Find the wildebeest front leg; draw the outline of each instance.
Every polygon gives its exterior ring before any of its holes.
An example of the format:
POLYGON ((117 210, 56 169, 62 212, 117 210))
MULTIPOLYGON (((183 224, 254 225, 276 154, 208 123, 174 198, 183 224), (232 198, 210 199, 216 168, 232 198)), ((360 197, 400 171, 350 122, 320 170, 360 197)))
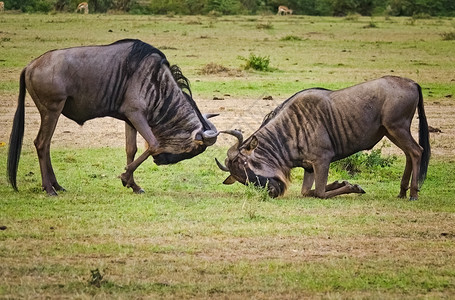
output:
MULTIPOLYGON (((126 146, 127 164, 128 165, 132 163, 137 152, 137 130, 133 127, 131 126, 127 123, 125 123, 126 146)), ((130 177, 126 182, 122 183, 127 187, 131 187, 135 193, 144 193, 144 190, 139 186, 135 183, 133 174, 132 173, 130 177)))
MULTIPOLYGON (((131 113, 127 116, 131 123, 135 127, 128 133, 131 134, 134 132, 132 130, 139 132, 144 139, 145 139, 149 146, 137 159, 129 163, 128 164, 125 169, 126 171, 121 175, 121 179, 124 186, 134 183, 133 174, 137 167, 145 161, 148 157, 159 153, 158 146, 158 142, 150 128, 148 124, 147 120, 142 113, 131 113)), ((135 152, 133 147, 131 149, 131 153, 135 152)), ((132 155, 130 160, 134 159, 132 155)), ((130 134, 127 139, 131 138, 130 134)), ((134 140, 136 139, 134 136, 134 140)), ((137 186, 139 189, 141 188, 137 186)))
MULTIPOLYGON (((314 172, 310 172, 305 170, 303 182, 301 192, 302 196, 307 197, 314 197, 315 195, 315 190, 313 189, 314 190, 311 189, 314 182, 314 172)), ((340 183, 339 181, 335 181, 335 182, 326 185, 325 190, 326 192, 340 188, 348 184, 348 182, 344 181, 340 183)))
POLYGON ((315 188, 314 192, 310 191, 311 196, 322 198, 329 198, 340 195, 344 194, 355 193, 366 193, 359 185, 355 184, 351 184, 346 181, 340 182, 336 181, 332 183, 327 185, 327 181, 329 168, 329 164, 321 164, 314 167, 315 179, 315 188))
POLYGON ((314 182, 314 172, 310 172, 306 170, 305 170, 304 174, 302 187, 301 191, 301 195, 303 196, 307 196, 312 197, 314 194, 314 190, 311 190, 312 187, 314 182))

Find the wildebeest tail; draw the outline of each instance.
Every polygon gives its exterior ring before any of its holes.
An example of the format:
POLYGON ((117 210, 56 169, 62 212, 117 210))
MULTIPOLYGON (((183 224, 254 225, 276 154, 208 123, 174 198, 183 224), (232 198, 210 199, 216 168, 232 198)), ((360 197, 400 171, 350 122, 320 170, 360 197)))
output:
POLYGON ((431 153, 429 137, 429 132, 428 125, 424 109, 423 99, 422 92, 420 85, 416 84, 418 88, 419 94, 418 110, 419 122, 419 143, 423 150, 420 167, 419 174, 419 185, 422 185, 426 177, 429 162, 431 153))
POLYGON ((8 179, 13 188, 17 191, 17 185, 16 180, 17 172, 20 156, 24 132, 25 114, 25 97, 26 93, 25 78, 25 68, 20 75, 20 86, 19 91, 18 104, 16 112, 14 117, 11 135, 10 134, 9 149, 7 167, 8 179))

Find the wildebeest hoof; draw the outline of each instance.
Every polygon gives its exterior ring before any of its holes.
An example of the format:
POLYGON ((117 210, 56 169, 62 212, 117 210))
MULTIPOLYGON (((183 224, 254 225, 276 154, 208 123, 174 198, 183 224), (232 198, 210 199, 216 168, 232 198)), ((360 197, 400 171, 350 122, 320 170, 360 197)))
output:
POLYGON ((65 188, 64 188, 57 183, 53 184, 53 187, 54 191, 60 191, 58 192, 62 191, 60 192, 66 192, 65 188))
POLYGON ((355 193, 359 193, 362 194, 366 193, 358 184, 354 184, 353 186, 353 190, 355 193))
POLYGON ((418 199, 418 197, 411 197, 410 196, 409 201, 417 201, 418 199))
POLYGON ((126 178, 126 174, 124 173, 122 173, 119 177, 121 180, 124 187, 129 187, 128 184, 128 179, 126 178))
POLYGON ((134 193, 139 194, 144 194, 145 192, 146 191, 141 188, 138 189, 133 189, 134 193))
POLYGON ((48 196, 58 196, 58 195, 54 188, 52 186, 52 188, 48 190, 44 188, 42 189, 45 190, 48 196))

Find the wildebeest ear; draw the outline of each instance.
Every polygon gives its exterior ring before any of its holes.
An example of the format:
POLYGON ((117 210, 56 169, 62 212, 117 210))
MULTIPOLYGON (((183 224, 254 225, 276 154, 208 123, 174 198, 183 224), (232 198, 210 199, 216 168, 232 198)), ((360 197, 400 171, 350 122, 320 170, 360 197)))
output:
POLYGON ((253 136, 251 140, 247 146, 246 145, 246 150, 251 151, 253 151, 258 145, 258 140, 256 136, 253 136))
POLYGON ((235 183, 237 180, 231 175, 229 176, 224 180, 223 184, 229 185, 235 183))

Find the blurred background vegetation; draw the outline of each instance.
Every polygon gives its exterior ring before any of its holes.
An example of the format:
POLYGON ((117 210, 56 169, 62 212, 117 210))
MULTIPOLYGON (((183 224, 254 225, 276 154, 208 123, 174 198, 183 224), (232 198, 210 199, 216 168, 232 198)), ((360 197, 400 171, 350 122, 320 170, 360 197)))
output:
MULTIPOLYGON (((134 14, 203 15, 209 14, 213 15, 258 14, 275 14, 279 5, 287 5, 295 14, 321 16, 336 16, 357 15, 371 16, 375 15, 427 17, 432 16, 446 16, 451 17, 455 16, 455 0, 449 0, 88 0, 91 13, 104 13, 108 12, 117 13, 122 12, 134 14)), ((74 12, 78 3, 84 0, 17 0, 15 1, 5 1, 5 10, 17 10, 30 13, 37 12, 47 13, 52 12, 74 12)))

